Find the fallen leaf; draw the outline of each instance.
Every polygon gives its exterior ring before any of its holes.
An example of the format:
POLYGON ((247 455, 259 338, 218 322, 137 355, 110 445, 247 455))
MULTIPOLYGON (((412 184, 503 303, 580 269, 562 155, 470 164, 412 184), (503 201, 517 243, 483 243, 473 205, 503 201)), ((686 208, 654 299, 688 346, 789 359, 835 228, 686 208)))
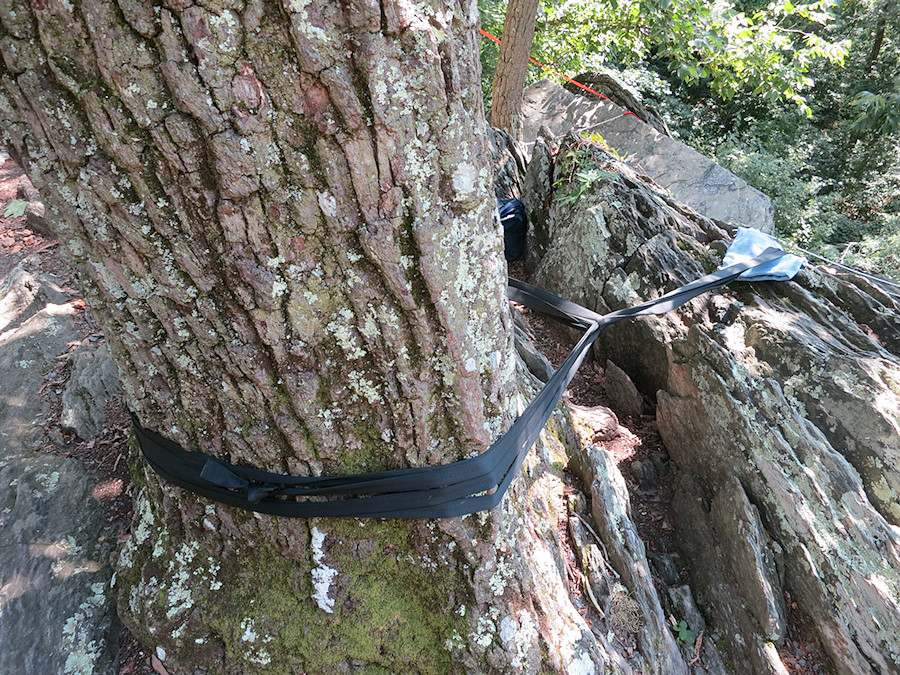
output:
POLYGON ((169 675, 168 671, 165 668, 162 663, 155 654, 151 654, 151 666, 154 671, 160 675, 169 675))

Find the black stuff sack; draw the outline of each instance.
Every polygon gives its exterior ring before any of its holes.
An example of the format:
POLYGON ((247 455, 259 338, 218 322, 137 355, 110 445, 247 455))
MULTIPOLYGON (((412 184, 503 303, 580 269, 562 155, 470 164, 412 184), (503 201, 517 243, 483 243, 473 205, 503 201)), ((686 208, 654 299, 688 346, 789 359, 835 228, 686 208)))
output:
POLYGON ((519 260, 524 253, 527 225, 527 217, 524 204, 519 199, 498 199, 500 217, 504 230, 505 257, 507 261, 519 260))

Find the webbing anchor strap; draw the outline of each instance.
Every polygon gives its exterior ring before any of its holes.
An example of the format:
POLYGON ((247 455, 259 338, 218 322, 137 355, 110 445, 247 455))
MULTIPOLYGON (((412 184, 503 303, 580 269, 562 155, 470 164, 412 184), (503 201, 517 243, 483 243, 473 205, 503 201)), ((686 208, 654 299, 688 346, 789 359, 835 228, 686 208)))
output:
POLYGON ((785 251, 770 247, 754 258, 714 272, 653 300, 602 315, 524 282, 510 280, 507 297, 566 325, 586 331, 574 349, 510 429, 479 456, 442 465, 333 476, 297 476, 273 473, 250 467, 235 465, 200 452, 190 452, 156 432, 143 428, 133 413, 132 418, 141 450, 153 469, 171 483, 225 504, 262 513, 291 517, 448 518, 490 509, 498 504, 602 328, 622 319, 669 312, 703 293, 726 285, 746 271, 785 255, 785 251))

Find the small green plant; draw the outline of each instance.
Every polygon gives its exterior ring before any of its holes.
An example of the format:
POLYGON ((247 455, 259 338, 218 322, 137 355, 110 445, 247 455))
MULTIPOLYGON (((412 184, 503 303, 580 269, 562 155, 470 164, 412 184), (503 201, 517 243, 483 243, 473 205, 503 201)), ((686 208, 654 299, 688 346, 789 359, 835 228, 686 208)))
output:
POLYGON ((592 143, 600 147, 618 159, 624 161, 625 158, 619 154, 617 150, 611 146, 601 134, 594 132, 589 134, 585 134, 583 137, 592 143))
POLYGON ((673 628, 676 641, 681 644, 692 644, 695 642, 696 636, 694 632, 690 630, 686 621, 681 619, 673 628))
POLYGON ((570 183, 571 187, 569 192, 559 197, 559 202, 564 205, 569 206, 576 206, 582 198, 591 188, 596 181, 603 179, 612 178, 617 175, 614 173, 594 168, 588 168, 574 173, 574 180, 570 183))
POLYGON ((17 218, 24 215, 28 204, 28 202, 23 200, 15 199, 8 205, 4 211, 4 218, 12 217, 17 218))
POLYGON ((594 146, 600 144, 592 138, 588 139, 584 138, 580 140, 567 151, 561 164, 561 177, 553 184, 557 191, 557 198, 561 204, 568 206, 576 206, 597 181, 617 177, 616 173, 600 169, 595 166, 594 146))

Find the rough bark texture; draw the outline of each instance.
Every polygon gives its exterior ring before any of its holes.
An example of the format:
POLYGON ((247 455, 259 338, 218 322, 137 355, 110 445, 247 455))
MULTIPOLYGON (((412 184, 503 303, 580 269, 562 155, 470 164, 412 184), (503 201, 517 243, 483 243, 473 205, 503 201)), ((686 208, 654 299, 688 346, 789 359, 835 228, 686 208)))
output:
MULTIPOLYGON (((318 474, 446 462, 482 451, 502 430, 515 410, 512 336, 478 84, 475 2, 263 2, 48 1, 2 3, 0 120, 4 139, 40 191, 51 222, 109 339, 129 404, 144 423, 190 448, 275 471, 318 474)), ((565 669, 575 660, 601 660, 587 627, 569 603, 552 537, 528 529, 537 512, 554 524, 561 497, 507 502, 498 513, 438 523, 287 521, 232 511, 163 485, 148 474, 131 539, 119 558, 120 611, 130 626, 176 672, 341 671, 367 665, 405 672, 565 669), (544 565, 529 572, 534 555, 544 565)), ((533 467, 530 482, 560 479, 533 467)))
MULTIPOLYGON (((684 554, 692 560, 693 584, 703 609, 731 656, 731 672, 780 672, 782 668, 772 644, 784 639, 783 589, 787 589, 811 621, 838 674, 900 672, 900 566, 898 452, 900 448, 900 305, 866 281, 807 267, 792 283, 731 284, 727 292, 698 299, 667 316, 616 325, 603 334, 596 350, 626 370, 647 395, 656 395, 658 425, 667 448, 682 472, 676 505, 684 554)), ((554 200, 543 237, 549 244, 536 270, 536 280, 602 312, 657 295, 717 267, 730 237, 720 226, 679 205, 606 154, 581 142, 580 151, 564 147, 559 156, 566 176, 575 158, 615 174, 589 184, 577 208, 554 200)))
POLYGON ((511 0, 507 8, 497 66, 492 86, 491 125, 507 132, 514 138, 520 138, 523 93, 539 0, 511 0))

